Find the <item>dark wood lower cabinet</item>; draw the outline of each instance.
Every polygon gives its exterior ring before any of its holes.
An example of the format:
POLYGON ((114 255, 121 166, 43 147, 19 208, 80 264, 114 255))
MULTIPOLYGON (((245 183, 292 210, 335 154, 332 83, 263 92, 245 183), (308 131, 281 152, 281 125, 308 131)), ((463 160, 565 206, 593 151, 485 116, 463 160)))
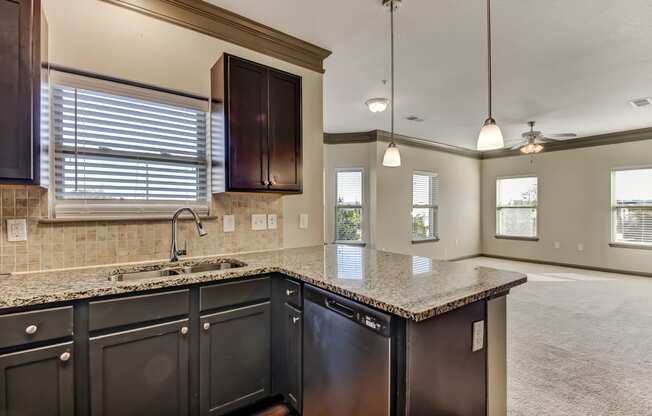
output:
POLYGON ((0 415, 15 416, 72 416, 74 412, 74 374, 72 354, 72 342, 28 350, 8 354, 0 355, 0 415))
POLYGON ((201 317, 200 362, 200 415, 222 415, 269 396, 271 391, 271 308, 270 301, 258 304, 237 308, 201 317))
POLYGON ((286 303, 284 306, 285 310, 285 317, 284 346, 283 350, 285 354, 284 365, 282 370, 285 374, 285 381, 282 392, 284 396, 297 412, 301 413, 302 405, 302 330, 303 324, 301 311, 286 303))
POLYGON ((94 337, 90 338, 90 392, 92 416, 140 416, 144 415, 175 416, 188 414, 189 382, 189 352, 188 343, 189 321, 185 319, 177 321, 94 337))

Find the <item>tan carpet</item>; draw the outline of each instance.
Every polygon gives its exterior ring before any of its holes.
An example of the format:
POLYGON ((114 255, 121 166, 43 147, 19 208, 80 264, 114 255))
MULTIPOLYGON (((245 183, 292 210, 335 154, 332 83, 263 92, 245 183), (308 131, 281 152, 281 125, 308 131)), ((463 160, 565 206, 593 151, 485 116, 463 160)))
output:
POLYGON ((652 279, 484 258, 477 258, 465 262, 529 273, 529 283, 513 290, 508 299, 508 415, 513 416, 531 416, 548 415, 555 416, 602 415, 617 416, 652 415, 652 279))

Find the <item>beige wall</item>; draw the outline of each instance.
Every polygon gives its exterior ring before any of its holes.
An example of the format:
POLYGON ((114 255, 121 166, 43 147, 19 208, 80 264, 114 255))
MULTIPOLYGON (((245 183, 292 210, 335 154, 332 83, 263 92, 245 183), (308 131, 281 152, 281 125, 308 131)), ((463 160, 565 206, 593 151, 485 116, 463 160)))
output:
POLYGON ((387 143, 381 142, 375 143, 325 145, 326 191, 326 240, 332 243, 334 231, 335 168, 359 167, 365 169, 364 195, 365 201, 365 241, 372 247, 395 252, 447 259, 480 253, 480 161, 446 153, 401 145, 402 166, 398 168, 385 168, 380 163, 387 143), (411 197, 412 175, 414 170, 435 172, 440 176, 439 242, 411 244, 411 197))
POLYGON ((648 272, 652 271, 652 251, 610 247, 611 226, 610 205, 610 176, 612 168, 652 164, 652 140, 644 141, 545 153, 533 157, 521 156, 483 160, 482 165, 482 220, 483 252, 489 254, 625 270, 648 272), (495 239, 495 181, 497 176, 531 174, 538 176, 539 190, 539 226, 540 242, 531 242, 495 239), (554 242, 560 242, 560 249, 554 249, 554 242), (584 251, 578 251, 578 244, 584 244, 584 251))
MULTIPOLYGON (((97 0, 44 0, 44 9, 49 25, 49 61, 59 65, 205 96, 209 96, 209 69, 224 51, 299 75, 303 78, 303 159, 304 194, 295 196, 219 195, 214 197, 214 212, 217 218, 205 221, 210 235, 199 240, 189 222, 181 225, 180 241, 188 240, 189 255, 203 255, 319 244, 323 243, 322 139, 323 123, 321 74, 119 7, 97 0), (252 213, 276 213, 279 217, 279 229, 252 232, 250 218, 252 213), (221 222, 224 213, 236 214, 236 233, 223 233, 221 222), (299 213, 310 214, 309 228, 305 230, 298 228, 299 213)), ((0 243, 0 272, 29 271, 76 266, 84 266, 122 262, 165 259, 169 249, 169 223, 164 221, 76 222, 49 224, 39 220, 47 214, 47 191, 39 187, 2 185, 0 189, 0 220, 2 224, 0 243), (6 238, 6 218, 28 218, 28 242, 9 243, 6 238)))

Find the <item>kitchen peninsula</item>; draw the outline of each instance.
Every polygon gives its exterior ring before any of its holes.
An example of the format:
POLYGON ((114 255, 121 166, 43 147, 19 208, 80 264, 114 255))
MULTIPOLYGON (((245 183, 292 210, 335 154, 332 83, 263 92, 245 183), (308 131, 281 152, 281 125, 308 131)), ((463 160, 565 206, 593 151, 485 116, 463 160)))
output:
POLYGON ((0 397, 0 403, 62 410, 58 414, 94 415, 133 414, 146 410, 158 414, 227 414, 264 399, 276 397, 289 403, 300 414, 319 415, 326 399, 332 406, 360 406, 355 414, 488 414, 492 378, 486 374, 492 365, 487 346, 493 319, 505 320, 505 316, 487 314, 487 303, 505 296, 510 289, 527 281, 522 274, 342 245, 331 245, 224 256, 186 259, 178 263, 147 263, 15 274, 0 277, 0 381, 3 395, 10 395, 22 385, 36 379, 43 396, 39 403, 26 403, 26 396, 0 397), (140 277, 143 270, 159 273, 160 277, 140 277), (344 385, 349 393, 343 397, 338 387, 344 385), (219 269, 221 263, 232 268, 219 269))

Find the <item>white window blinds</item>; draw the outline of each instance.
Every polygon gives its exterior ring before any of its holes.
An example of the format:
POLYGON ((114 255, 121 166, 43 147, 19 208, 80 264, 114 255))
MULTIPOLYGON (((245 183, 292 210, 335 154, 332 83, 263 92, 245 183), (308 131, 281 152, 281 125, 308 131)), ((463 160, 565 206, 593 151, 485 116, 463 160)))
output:
POLYGON ((439 197, 439 176, 433 173, 423 172, 414 172, 412 179, 412 241, 429 240, 438 238, 438 222, 437 224, 439 197))
POLYGON ((537 238, 538 185, 538 181, 537 177, 514 177, 512 178, 498 178, 496 184, 496 212, 497 217, 496 226, 496 234, 499 236, 533 238, 537 238))
POLYGON ((54 140, 54 163, 55 215, 59 217, 100 216, 166 215, 180 206, 192 206, 205 215, 208 211, 207 119, 206 102, 133 86, 64 74, 60 74, 52 79, 50 107, 52 136, 54 140))
POLYGON ((350 170, 337 170, 336 176, 335 237, 335 241, 348 242, 355 241, 359 242, 362 241, 362 226, 363 204, 362 187, 363 177, 362 170, 358 169, 352 169, 350 170))
POLYGON ((612 226, 613 241, 617 243, 652 246, 652 168, 614 170, 612 174, 612 213, 613 217, 612 226))

